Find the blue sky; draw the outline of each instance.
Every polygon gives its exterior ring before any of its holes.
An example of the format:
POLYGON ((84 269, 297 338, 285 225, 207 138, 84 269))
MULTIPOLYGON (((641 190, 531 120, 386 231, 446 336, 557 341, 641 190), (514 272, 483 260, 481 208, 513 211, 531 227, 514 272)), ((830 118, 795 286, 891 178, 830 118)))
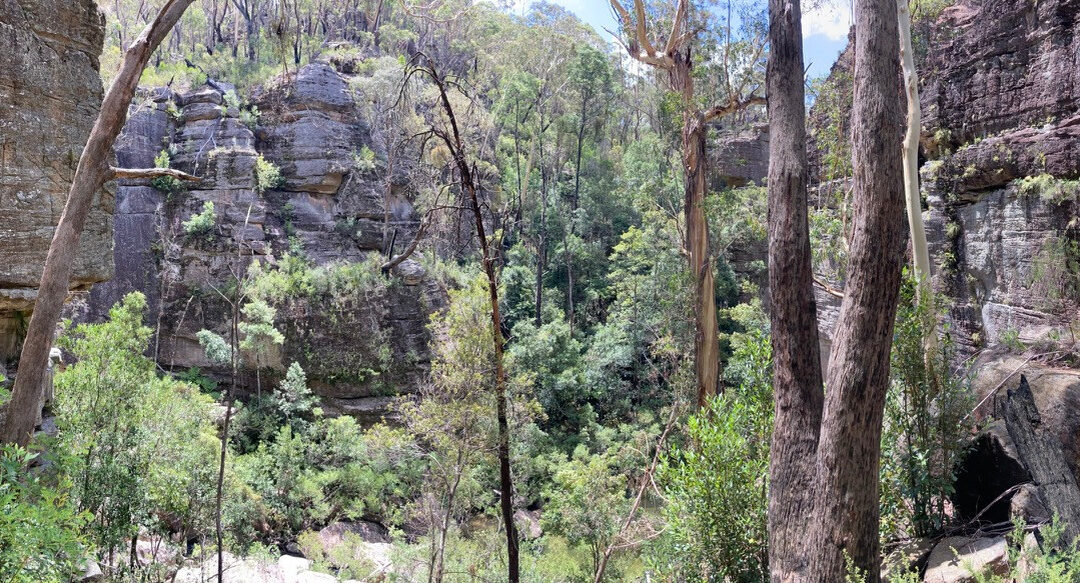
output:
MULTIPOLYGON (((844 0, 823 0, 817 8, 809 9, 804 7, 811 3, 804 3, 803 27, 804 31, 804 58, 809 68, 809 76, 814 77, 826 74, 838 55, 845 46, 851 19, 851 10, 849 2, 844 0)), ((616 24, 608 0, 551 0, 557 4, 563 6, 591 25, 606 37, 605 29, 616 30, 616 24)))

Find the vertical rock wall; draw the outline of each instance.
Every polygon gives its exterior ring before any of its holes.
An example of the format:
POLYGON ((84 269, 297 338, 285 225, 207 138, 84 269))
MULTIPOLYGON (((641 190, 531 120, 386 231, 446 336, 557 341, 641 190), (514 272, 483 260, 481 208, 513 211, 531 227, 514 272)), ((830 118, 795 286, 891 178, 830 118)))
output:
MULTIPOLYGON (((93 0, 0 0, 0 191, 0 360, 10 359, 18 350, 19 332, 34 301, 41 272, 54 229, 59 220, 80 154, 98 113, 102 95, 102 84, 98 71, 104 35, 104 20, 93 0)), ((100 195, 87 222, 76 261, 73 288, 81 288, 109 278, 112 272, 112 194, 106 191, 100 195)))

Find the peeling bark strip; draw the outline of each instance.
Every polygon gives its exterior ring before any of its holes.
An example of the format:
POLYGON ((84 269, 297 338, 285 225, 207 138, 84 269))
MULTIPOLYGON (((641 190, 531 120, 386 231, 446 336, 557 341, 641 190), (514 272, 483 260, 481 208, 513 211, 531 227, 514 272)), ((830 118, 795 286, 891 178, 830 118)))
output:
POLYGON ((1080 534, 1080 489, 1073 474, 1067 464, 1061 446, 1056 437, 1044 428, 1030 388, 1025 376, 1021 375, 1020 383, 1017 389, 1009 390, 1005 410, 1006 427, 1010 437, 1016 446, 1020 458, 1038 489, 1042 501, 1052 513, 1058 516, 1065 526, 1065 545, 1071 544, 1080 534))
POLYGON ((168 0, 155 18, 142 32, 125 54, 117 76, 106 94, 97 120, 81 156, 60 221, 56 229, 45 263, 38 295, 22 349, 15 384, 5 420, 0 432, 0 441, 26 446, 31 438, 36 419, 35 409, 38 405, 55 328, 67 295, 78 245, 94 196, 114 173, 108 162, 115 141, 127 118, 128 110, 144 68, 155 50, 194 0, 168 0))
POLYGON ((770 0, 769 43, 767 86, 770 133, 768 187, 768 255, 775 420, 771 446, 768 520, 770 580, 786 581, 805 567, 807 555, 802 550, 811 518, 813 501, 809 486, 815 474, 814 459, 820 427, 824 397, 816 314, 808 220, 804 66, 802 51, 801 10, 799 0, 770 0))

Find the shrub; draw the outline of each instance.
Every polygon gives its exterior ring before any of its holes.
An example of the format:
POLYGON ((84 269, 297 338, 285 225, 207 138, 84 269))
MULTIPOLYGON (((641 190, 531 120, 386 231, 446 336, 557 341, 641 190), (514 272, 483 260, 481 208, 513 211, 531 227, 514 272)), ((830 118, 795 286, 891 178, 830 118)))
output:
POLYGON ((281 174, 280 168, 272 162, 260 155, 256 157, 255 172, 255 189, 257 193, 261 194, 268 190, 276 188, 280 186, 284 183, 284 178, 281 174))
POLYGON ((884 538, 908 536, 933 536, 942 530, 948 518, 946 502, 953 490, 955 463, 967 446, 969 432, 963 421, 974 403, 966 380, 953 373, 953 344, 947 326, 943 325, 943 306, 940 298, 924 285, 921 299, 916 298, 916 281, 911 277, 906 277, 897 314, 893 345, 890 387, 886 402, 884 430, 882 436, 881 489, 881 531, 884 538), (934 351, 927 352, 927 337, 934 337, 934 351), (938 325, 945 327, 939 334, 938 325))
POLYGON ((377 166, 375 152, 365 145, 358 152, 354 152, 353 156, 354 166, 360 173, 364 174, 374 172, 377 166))
POLYGON ((30 471, 31 460, 36 456, 15 445, 2 445, 0 449, 0 580, 12 583, 63 583, 76 579, 87 553, 86 544, 80 533, 91 516, 77 510, 70 497, 71 480, 64 478, 54 485, 48 485, 38 472, 30 471))
MULTIPOLYGON (((181 179, 171 176, 161 176, 152 179, 150 184, 154 188, 164 193, 169 197, 186 191, 186 187, 181 179)), ((155 158, 155 167, 160 168, 167 169, 171 167, 171 158, 168 150, 162 150, 155 158)))
POLYGON ((732 366, 740 379, 739 386, 712 400, 708 408, 689 418, 687 426, 687 445, 675 448, 664 457, 657 476, 668 500, 663 511, 669 527, 654 553, 659 568, 686 580, 751 582, 768 580, 767 543, 767 507, 769 444, 772 424, 771 351, 769 337, 760 329, 751 329, 733 338, 732 366))
POLYGON ((182 224, 185 233, 188 237, 195 238, 202 237, 211 234, 216 224, 217 217, 213 201, 205 201, 201 212, 194 215, 182 224))
POLYGON ((146 303, 143 295, 135 291, 111 309, 107 323, 79 325, 61 339, 61 343, 78 361, 56 376, 56 411, 59 431, 57 449, 69 454, 63 461, 63 468, 72 478, 74 499, 80 509, 95 515, 88 525, 88 535, 100 551, 111 554, 127 545, 131 537, 142 531, 164 534, 178 531, 186 536, 209 529, 216 470, 216 431, 209 417, 210 399, 195 388, 170 378, 157 377, 155 363, 144 356, 152 330, 142 324, 146 303))

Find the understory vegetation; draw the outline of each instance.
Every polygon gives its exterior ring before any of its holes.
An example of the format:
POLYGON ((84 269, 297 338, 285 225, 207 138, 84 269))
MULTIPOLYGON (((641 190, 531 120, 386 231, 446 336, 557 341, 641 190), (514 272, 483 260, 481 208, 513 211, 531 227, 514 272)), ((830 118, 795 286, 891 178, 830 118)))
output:
MULTIPOLYGON (((517 12, 484 2, 206 1, 195 2, 143 76, 143 85, 195 89, 210 80, 231 83, 222 107, 263 141, 269 116, 242 98, 293 81, 304 64, 325 63, 341 73, 353 104, 320 104, 319 120, 351 116, 348 159, 326 170, 343 184, 334 194, 305 192, 293 175, 302 163, 254 155, 250 191, 267 212, 243 205, 197 199, 179 179, 165 175, 150 184, 184 215, 170 223, 178 238, 158 245, 159 255, 199 265, 155 294, 129 290, 100 322, 62 322, 49 418, 29 447, 0 447, 0 581, 67 583, 95 563, 111 581, 166 582, 183 566, 210 565, 219 551, 265 564, 302 553, 318 572, 360 581, 504 581, 511 560, 507 532, 519 534, 522 580, 533 582, 637 581, 762 583, 769 580, 769 500, 776 403, 768 283, 770 192, 742 159, 705 178, 702 205, 691 205, 683 149, 694 112, 752 97, 741 110, 700 127, 709 150, 738 135, 768 152, 763 96, 768 22, 764 6, 746 1, 700 12, 719 21, 694 30, 693 101, 620 61, 601 36, 558 5, 541 2, 517 12), (715 306, 717 386, 701 388, 696 370, 702 306, 715 306), (200 367, 172 367, 157 344, 169 325, 200 367), (690 213, 703 213, 706 280, 691 264, 690 213), (332 220, 320 222, 303 205, 334 207, 332 220), (514 528, 505 521, 503 492, 511 492, 514 528), (182 318, 163 315, 169 302, 183 305, 182 318), (427 328, 406 331, 419 312, 427 328), (374 415, 353 402, 378 403, 374 415), (505 380, 506 400, 494 391, 505 380)), ((948 299, 905 272, 894 323, 878 467, 879 541, 885 545, 944 536, 958 524, 952 500, 959 465, 978 430, 972 384, 950 328, 948 299)), ((839 304, 853 268, 851 73, 811 81, 814 188, 806 219, 815 291, 839 304)), ((1034 546, 1020 523, 1010 538, 1009 575, 1050 582, 1078 580, 1080 554, 1055 520, 1034 546)), ((1032 260, 1033 283, 1052 310, 1065 311, 1080 292, 1077 243, 1063 239, 1032 260)), ((107 81, 148 15, 144 3, 122 0, 110 7, 102 74, 107 81)), ((1076 201, 1078 182, 1038 174, 1010 186, 1022 197, 1061 206, 1076 201)), ((915 24, 922 43, 946 2, 929 2, 915 24)), ((648 3, 650 26, 674 18, 674 3, 648 3)), ((167 148, 154 161, 162 169, 174 162, 167 148)), ((946 238, 961 239, 960 224, 949 223, 946 238)), ((848 581, 867 580, 851 562, 848 581)), ((980 583, 1012 580, 979 573, 980 583)), ((918 581, 909 571, 890 581, 918 581)))

